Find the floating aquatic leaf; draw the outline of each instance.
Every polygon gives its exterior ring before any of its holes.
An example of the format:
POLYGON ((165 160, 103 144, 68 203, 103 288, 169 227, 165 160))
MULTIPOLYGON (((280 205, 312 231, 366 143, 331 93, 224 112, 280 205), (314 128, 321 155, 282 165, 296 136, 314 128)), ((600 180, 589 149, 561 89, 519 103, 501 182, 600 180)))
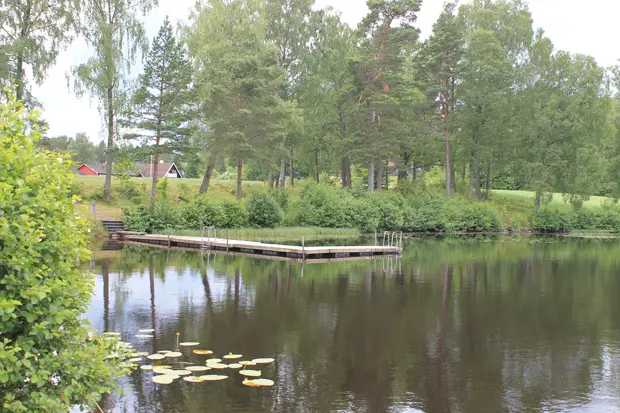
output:
POLYGON ((193 372, 183 369, 181 370, 172 370, 173 373, 177 375, 182 376, 190 375, 193 372))
POLYGON ((238 359, 242 357, 242 355, 241 354, 237 354, 229 353, 228 355, 224 355, 223 358, 226 359, 238 359))
POLYGON ((227 378, 228 378, 228 376, 222 375, 204 375, 198 377, 204 381, 212 381, 223 380, 227 378))
POLYGON ((147 352, 136 352, 131 354, 131 357, 140 357, 147 356, 150 354, 147 352))
POLYGON ((243 381, 242 384, 249 387, 260 387, 261 385, 257 383, 256 384, 254 380, 250 380, 246 377, 243 381))
POLYGON ((257 359, 253 359, 252 362, 258 364, 268 364, 273 362, 276 360, 273 358, 255 358, 257 359))
POLYGON ((140 357, 136 357, 134 358, 130 358, 127 362, 134 363, 141 361, 143 359, 140 357))
POLYGON ((114 352, 109 354, 106 356, 106 360, 107 359, 117 358, 121 356, 120 355, 118 352, 114 352))
POLYGON ((148 356, 147 355, 147 359, 154 360, 160 360, 165 358, 166 357, 162 354, 152 354, 148 356))
POLYGON ((168 375, 176 375, 175 371, 169 368, 159 367, 155 367, 152 369, 155 374, 168 375))
POLYGON ((206 371, 211 369, 210 367, 206 366, 188 366, 184 369, 191 371, 206 371))
POLYGON ((183 380, 187 382, 194 383, 198 383, 203 382, 203 379, 199 378, 201 377, 191 376, 185 376, 187 377, 183 377, 183 380))
POLYGON ((139 334, 134 336, 137 338, 152 338, 155 336, 148 334, 139 334))
POLYGON ((192 353, 199 355, 209 355, 214 353, 210 350, 201 350, 197 349, 192 351, 194 352, 192 353))
POLYGON ((182 353, 178 352, 169 352, 165 354, 165 357, 170 358, 174 358, 181 357, 182 355, 182 353))
POLYGON ((196 346, 200 344, 201 343, 195 342, 183 342, 179 343, 179 346, 187 347, 196 346))
POLYGON ((157 352, 161 354, 166 354, 172 352, 168 350, 161 350, 157 352))
POLYGON ((265 386, 267 387, 272 386, 274 385, 274 381, 268 379, 264 379, 263 378, 259 379, 255 379, 251 380, 253 381, 261 386, 265 386))
POLYGON ((241 364, 243 366, 255 366, 256 364, 255 362, 251 361, 240 361, 239 364, 241 364))
POLYGON ((155 329, 141 329, 137 331, 140 333, 151 333, 155 331, 155 329))
POLYGON ((153 382, 159 384, 170 384, 173 382, 174 378, 170 376, 162 375, 164 376, 154 376, 152 379, 153 382))
POLYGON ((229 368, 236 369, 243 367, 244 366, 238 363, 232 363, 228 365, 229 368))
POLYGON ((143 370, 153 370, 154 366, 152 365, 143 365, 139 367, 143 370))
POLYGON ((121 333, 117 332, 104 332, 103 334, 106 336, 120 336, 121 333))
POLYGON ((261 375, 261 371, 253 370, 240 370, 239 373, 246 376, 254 377, 258 377, 261 375))
POLYGON ((223 369, 228 368, 228 365, 221 363, 207 363, 207 365, 206 366, 211 368, 214 369, 223 369))
POLYGON ((209 363, 218 363, 222 362, 222 359, 218 358, 213 358, 211 359, 207 359, 206 362, 209 363))

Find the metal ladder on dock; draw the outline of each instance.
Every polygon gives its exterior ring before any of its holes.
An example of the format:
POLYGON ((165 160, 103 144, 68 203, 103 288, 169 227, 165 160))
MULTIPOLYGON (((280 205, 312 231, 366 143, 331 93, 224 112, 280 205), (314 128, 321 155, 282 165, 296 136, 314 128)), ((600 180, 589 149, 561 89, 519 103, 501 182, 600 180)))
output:
POLYGON ((394 232, 384 231, 383 237, 382 246, 396 247, 401 249, 402 251, 402 245, 403 234, 401 230, 400 233, 394 232))

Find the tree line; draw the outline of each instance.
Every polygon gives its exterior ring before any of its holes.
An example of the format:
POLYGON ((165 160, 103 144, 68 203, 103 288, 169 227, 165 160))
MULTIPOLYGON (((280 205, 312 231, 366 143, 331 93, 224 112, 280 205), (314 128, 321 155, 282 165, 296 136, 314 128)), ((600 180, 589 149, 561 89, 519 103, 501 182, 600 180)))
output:
MULTIPOLYGON (((332 8, 316 9, 313 0, 212 0, 198 2, 176 32, 167 18, 149 47, 141 17, 157 6, 155 0, 58 0, 52 6, 44 0, 6 1, 0 7, 0 54, 6 56, 0 75, 16 83, 18 99, 30 100, 25 66, 33 69, 32 80, 41 81, 60 50, 76 37, 82 37, 93 50, 92 58, 75 66, 69 75, 77 95, 87 93, 97 99, 107 132, 105 197, 109 198, 114 148, 122 139, 133 139, 143 155, 171 156, 193 167, 203 178, 201 192, 206 192, 214 170, 225 161, 237 169, 237 198, 242 198, 242 181, 250 169, 254 177, 268 181, 270 187, 283 188, 286 174, 293 186, 297 174, 318 180, 323 172, 338 176, 343 187, 352 187, 355 177, 364 176, 368 192, 386 189, 391 164, 398 170, 398 185, 408 182, 423 183, 425 170, 438 165, 445 170, 445 198, 457 192, 484 199, 494 187, 535 190, 537 208, 554 192, 562 192, 576 206, 595 193, 617 197, 620 192, 618 124, 620 120, 618 100, 619 67, 601 68, 593 57, 557 50, 541 28, 536 28, 526 2, 519 0, 480 0, 446 3, 428 38, 422 41, 416 22, 422 0, 367 0, 368 13, 356 29, 347 26, 332 8), (130 81, 129 69, 144 56, 144 70, 134 82, 130 81)), ((151 204, 155 201, 157 176, 153 180, 151 204)))

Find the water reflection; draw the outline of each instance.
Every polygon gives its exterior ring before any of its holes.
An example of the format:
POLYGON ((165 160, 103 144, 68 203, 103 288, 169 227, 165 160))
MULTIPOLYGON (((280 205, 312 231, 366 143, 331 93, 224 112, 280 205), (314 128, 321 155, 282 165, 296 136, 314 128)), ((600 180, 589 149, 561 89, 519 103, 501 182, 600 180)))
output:
POLYGON ((232 351, 253 357, 274 357, 277 361, 263 371, 277 382, 272 389, 249 389, 233 373, 225 382, 155 386, 150 380, 150 373, 138 371, 124 381, 125 397, 111 396, 105 400, 106 407, 116 412, 387 412, 476 412, 569 411, 603 412, 620 410, 620 303, 620 242, 611 240, 470 238, 466 239, 423 239, 407 242, 402 261, 385 259, 321 264, 306 264, 129 247, 121 251, 97 252, 93 265, 97 278, 97 292, 87 316, 95 328, 122 332, 142 352, 173 348, 177 330, 185 340, 199 341, 220 355, 232 351), (139 328, 156 328, 156 338, 140 342, 133 336, 139 328))

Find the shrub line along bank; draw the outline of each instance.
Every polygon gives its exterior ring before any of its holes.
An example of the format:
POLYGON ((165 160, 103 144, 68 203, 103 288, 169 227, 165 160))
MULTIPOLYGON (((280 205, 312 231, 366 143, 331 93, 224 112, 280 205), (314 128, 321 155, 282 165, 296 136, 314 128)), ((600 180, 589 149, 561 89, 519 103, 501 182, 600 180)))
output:
MULTIPOLYGON (((514 219, 505 222, 492 204, 485 202, 470 203, 458 200, 446 201, 429 193, 400 193, 396 192, 356 193, 326 184, 307 183, 303 186, 298 200, 290 202, 286 192, 277 190, 266 193, 255 193, 244 203, 232 201, 212 201, 206 196, 197 196, 184 203, 158 202, 152 210, 145 206, 123 210, 123 217, 127 229, 154 233, 171 229, 198 229, 201 225, 222 228, 241 228, 245 227, 270 228, 285 226, 336 228, 356 228, 365 233, 370 233, 379 230, 401 230, 407 232, 432 233, 446 233, 521 232, 522 224, 514 219)), ((563 211, 545 207, 529 216, 529 228, 532 232, 547 233, 564 233, 570 230, 620 232, 620 207, 603 207, 599 209, 583 209, 576 211, 563 211)))

